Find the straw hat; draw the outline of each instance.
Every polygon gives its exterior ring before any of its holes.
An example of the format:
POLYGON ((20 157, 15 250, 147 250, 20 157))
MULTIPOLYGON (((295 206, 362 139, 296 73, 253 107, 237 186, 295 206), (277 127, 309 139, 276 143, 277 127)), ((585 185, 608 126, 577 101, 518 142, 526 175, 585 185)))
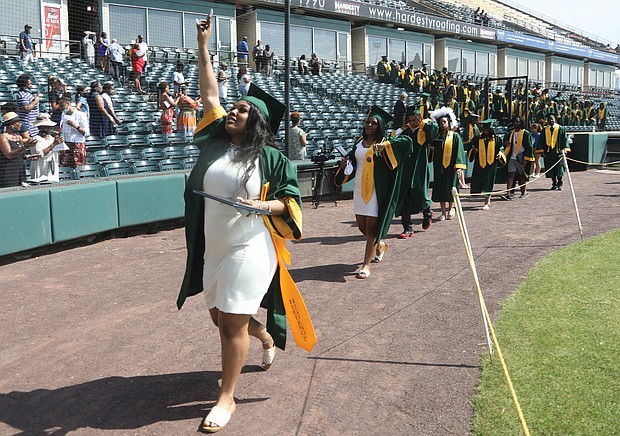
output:
POLYGON ((14 122, 19 120, 19 116, 14 112, 9 112, 2 116, 2 125, 5 126, 12 124, 14 122))
POLYGON ((37 117, 37 118, 32 124, 33 127, 44 127, 46 126, 51 127, 56 126, 56 123, 51 120, 49 114, 45 113, 40 113, 37 117))

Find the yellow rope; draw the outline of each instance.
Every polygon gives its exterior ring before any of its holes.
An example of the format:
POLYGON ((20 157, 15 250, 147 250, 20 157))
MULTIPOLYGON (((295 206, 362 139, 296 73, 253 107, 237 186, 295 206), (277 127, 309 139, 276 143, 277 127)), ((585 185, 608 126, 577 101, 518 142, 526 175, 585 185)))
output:
POLYGON ((496 349, 507 383, 510 392, 524 432, 526 436, 530 435, 528 427, 524 416, 515 390, 510 377, 507 366, 503 357, 499 343, 497 339, 489 313, 488 313, 484 299, 477 276, 475 265, 472 255, 471 247, 467 243, 467 239, 463 225, 460 204, 458 197, 454 194, 454 200, 460 205, 456 209, 459 223, 470 267, 472 270, 477 291, 489 328, 492 338, 494 346, 496 349))
MULTIPOLYGON (((507 188, 507 189, 489 192, 481 193, 473 193, 465 194, 461 193, 455 194, 459 197, 472 197, 483 196, 496 195, 506 193, 510 191, 515 188, 507 188)), ((562 159, 559 159, 555 164, 550 167, 543 173, 537 178, 535 178, 519 186, 525 186, 536 181, 541 177, 553 169, 554 167, 562 162, 562 159)))
POLYGON ((571 158, 570 159, 567 155, 566 159, 577 163, 593 166, 606 166, 620 164, 620 161, 603 163, 586 162, 571 158))

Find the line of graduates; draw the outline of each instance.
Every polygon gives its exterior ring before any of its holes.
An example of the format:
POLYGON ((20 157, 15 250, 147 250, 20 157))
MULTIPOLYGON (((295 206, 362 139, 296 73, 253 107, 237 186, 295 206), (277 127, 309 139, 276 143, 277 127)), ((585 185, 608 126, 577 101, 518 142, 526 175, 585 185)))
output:
POLYGON ((459 125, 454 111, 448 106, 431 112, 428 118, 422 117, 418 104, 406 108, 407 123, 393 132, 391 138, 385 138, 385 126, 394 118, 378 106, 373 106, 364 124, 364 134, 343 160, 334 177, 334 182, 338 187, 355 177, 354 208, 359 229, 366 238, 363 264, 356 278, 370 278, 370 262, 381 262, 389 246, 383 240, 394 216, 400 216, 403 229, 399 239, 407 239, 414 235, 411 214, 423 213, 422 228, 426 230, 431 227, 433 217, 432 202, 440 203, 441 214, 436 221, 452 220, 456 213, 453 202, 452 188, 459 190, 459 177, 466 170, 468 158, 473 164, 471 191, 485 199, 482 209, 488 209, 499 165, 506 167, 508 184, 506 200, 514 199, 514 183, 519 182, 522 198, 528 197, 525 184, 529 178, 536 154, 544 156, 547 169, 547 177, 552 179, 552 189, 562 190, 564 169, 560 161, 564 152, 570 151, 564 126, 556 124, 554 114, 548 115, 547 125, 536 139, 525 127, 521 118, 516 115, 512 121, 512 129, 503 138, 495 134, 492 119, 478 123, 478 115, 470 113, 463 127, 463 135, 458 133, 459 125), (433 171, 433 191, 429 197, 430 171, 433 171))

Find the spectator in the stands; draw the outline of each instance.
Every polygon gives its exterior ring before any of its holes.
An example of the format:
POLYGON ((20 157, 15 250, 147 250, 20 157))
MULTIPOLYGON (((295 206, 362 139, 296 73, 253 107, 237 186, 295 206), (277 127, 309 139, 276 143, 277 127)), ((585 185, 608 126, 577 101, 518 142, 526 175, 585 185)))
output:
POLYGON ((249 48, 247 40, 248 40, 247 36, 244 36, 241 41, 238 42, 237 47, 237 54, 238 66, 242 65, 246 65, 248 64, 249 52, 249 48))
POLYGON ((20 134, 22 121, 16 112, 8 112, 2 116, 2 124, 6 131, 0 134, 0 188, 19 186, 26 181, 25 169, 23 160, 28 152, 27 145, 20 134))
POLYGON ((263 68, 268 77, 271 77, 273 73, 273 67, 274 51, 272 51, 270 46, 271 45, 267 44, 263 52, 263 68))
POLYGON ((97 81, 91 83, 90 88, 90 92, 87 98, 90 110, 90 118, 89 122, 91 135, 102 138, 111 135, 115 133, 114 126, 114 117, 108 112, 109 107, 105 99, 101 96, 102 88, 101 84, 97 81))
POLYGON ((48 93, 48 98, 50 106, 51 112, 51 119, 56 125, 60 123, 61 116, 62 114, 62 110, 59 105, 59 101, 63 94, 65 93, 66 87, 62 81, 58 78, 54 77, 51 82, 50 87, 51 88, 48 93))
POLYGON ((253 48, 252 53, 252 57, 255 64, 255 71, 258 72, 262 72, 263 70, 263 56, 264 48, 259 39, 256 44, 253 48))
MULTIPOLYGON (((12 100, 3 104, 0 108, 1 115, 3 116, 8 113, 13 112, 17 113, 17 106, 12 100)), ((20 134, 26 142, 30 137, 30 135, 27 128, 24 127, 22 122, 20 129, 20 134)), ((0 126, 0 133, 4 133, 7 129, 3 126, 0 126)))
POLYGON ((130 50, 130 54, 132 65, 132 69, 134 81, 134 92, 141 94, 145 94, 141 87, 141 76, 143 72, 145 64, 145 59, 144 61, 145 54, 140 49, 140 43, 134 43, 132 49, 130 50))
POLYGON ((253 78, 252 76, 248 74, 247 66, 241 66, 238 70, 237 76, 239 93, 240 93, 242 97, 247 96, 248 91, 253 78))
POLYGON ((200 105, 201 98, 199 97, 195 100, 189 97, 187 87, 183 86, 180 89, 180 95, 178 101, 178 105, 179 113, 177 119, 177 133, 193 134, 196 129, 197 122, 196 121, 196 110, 200 105))
POLYGON ((173 74, 173 80, 174 98, 178 97, 181 86, 187 86, 189 83, 185 80, 184 75, 184 65, 181 63, 177 63, 176 70, 173 74))
POLYGON ((119 43, 118 45, 117 39, 112 39, 107 51, 108 59, 111 64, 113 73, 113 78, 117 81, 121 81, 121 70, 124 63, 124 58, 125 50, 119 43))
POLYGON ((322 66, 322 62, 317 56, 315 53, 312 53, 311 58, 309 63, 309 67, 312 75, 319 75, 321 74, 322 66))
POLYGON ((38 129, 32 125, 39 113, 39 105, 40 95, 38 91, 31 92, 32 82, 30 76, 27 74, 21 74, 16 80, 18 91, 15 97, 17 108, 17 112, 22 122, 22 127, 27 129, 33 138, 38 133, 38 129))
POLYGON ((144 40, 142 35, 137 35, 136 39, 136 43, 139 44, 139 49, 142 54, 143 52, 143 62, 144 60, 143 72, 147 72, 146 71, 148 67, 148 46, 146 42, 144 40))
POLYGON ((103 85, 103 89, 102 98, 105 99, 108 105, 108 111, 112 116, 116 125, 121 124, 122 120, 118 118, 115 112, 111 96, 115 95, 115 88, 114 83, 108 82, 103 85))
POLYGON ((596 123, 597 129, 600 131, 605 130, 605 125, 608 118, 606 104, 602 102, 601 102, 598 109, 597 108, 596 123))
POLYGON ((60 158, 62 166, 67 166, 73 168, 86 164, 86 157, 85 138, 90 135, 89 122, 85 113, 73 107, 69 96, 62 96, 60 103, 63 109, 63 113, 60 125, 64 138, 65 143, 70 150, 61 153, 60 158))
POLYGON ((107 71, 108 60, 107 57, 107 52, 109 45, 109 40, 106 32, 101 32, 101 33, 97 40, 97 54, 99 66, 103 72, 107 71))
POLYGON ((35 46, 31 36, 30 35, 32 27, 31 25, 26 24, 23 31, 19 34, 19 40, 20 42, 19 51, 22 62, 27 63, 33 60, 35 55, 35 46))
POLYGON ((59 130, 55 130, 57 123, 51 120, 50 115, 41 112, 33 124, 39 129, 39 134, 34 137, 35 143, 30 149, 31 154, 36 157, 31 160, 30 165, 30 178, 38 181, 59 182, 59 152, 55 150, 56 146, 64 142, 63 136, 61 135, 59 130))
POLYGON ((298 73, 304 75, 305 75, 309 74, 308 67, 308 62, 307 62, 305 54, 302 54, 298 62, 298 73))
POLYGON ((95 41, 93 40, 94 32, 88 31, 84 31, 85 36, 82 40, 82 44, 84 48, 85 60, 88 65, 95 65, 95 41))
POLYGON ((160 118, 162 129, 162 134, 171 134, 173 130, 172 127, 174 116, 174 111, 178 104, 179 98, 170 96, 169 91, 169 85, 166 81, 158 83, 158 88, 160 92, 159 103, 159 107, 162 111, 160 118))
POLYGON ((289 131, 289 136, 290 140, 288 156, 289 160, 301 160, 306 158, 307 133, 302 130, 299 126, 301 119, 299 112, 291 112, 291 127, 289 131))
POLYGON ((405 123, 405 117, 406 107, 405 103, 409 95, 405 92, 401 92, 399 100, 395 104, 393 110, 393 114, 394 118, 392 127, 395 129, 398 129, 403 127, 405 123))
POLYGON ((90 109, 88 103, 87 98, 89 91, 87 87, 82 85, 78 85, 76 89, 75 99, 76 109, 86 114, 87 121, 90 117, 90 109))
POLYGON ((218 88, 220 100, 225 103, 227 98, 229 85, 230 73, 228 69, 228 64, 225 62, 221 62, 219 71, 217 75, 218 88))

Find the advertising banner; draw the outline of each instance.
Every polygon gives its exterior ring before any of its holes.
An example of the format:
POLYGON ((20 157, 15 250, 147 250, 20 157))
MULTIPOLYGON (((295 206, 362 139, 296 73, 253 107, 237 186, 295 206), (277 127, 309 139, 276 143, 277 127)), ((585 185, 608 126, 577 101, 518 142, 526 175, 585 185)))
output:
MULTIPOLYGON (((396 27, 407 26, 416 28, 422 31, 429 30, 470 37, 488 39, 495 39, 495 30, 464 22, 401 9, 351 1, 331 0, 291 0, 291 7, 309 9, 343 15, 353 16, 391 23, 396 27)), ((284 4, 283 0, 262 0, 263 3, 284 4)))
POLYGON ((533 36, 507 31, 497 30, 497 40, 518 45, 525 47, 536 48, 551 51, 557 54, 566 54, 594 60, 598 60, 618 63, 620 62, 619 55, 612 53, 604 52, 590 48, 553 41, 533 36))
POLYGON ((41 2, 42 26, 42 38, 40 50, 42 57, 48 57, 57 56, 62 52, 61 41, 61 12, 60 5, 56 4, 42 3, 41 2))

